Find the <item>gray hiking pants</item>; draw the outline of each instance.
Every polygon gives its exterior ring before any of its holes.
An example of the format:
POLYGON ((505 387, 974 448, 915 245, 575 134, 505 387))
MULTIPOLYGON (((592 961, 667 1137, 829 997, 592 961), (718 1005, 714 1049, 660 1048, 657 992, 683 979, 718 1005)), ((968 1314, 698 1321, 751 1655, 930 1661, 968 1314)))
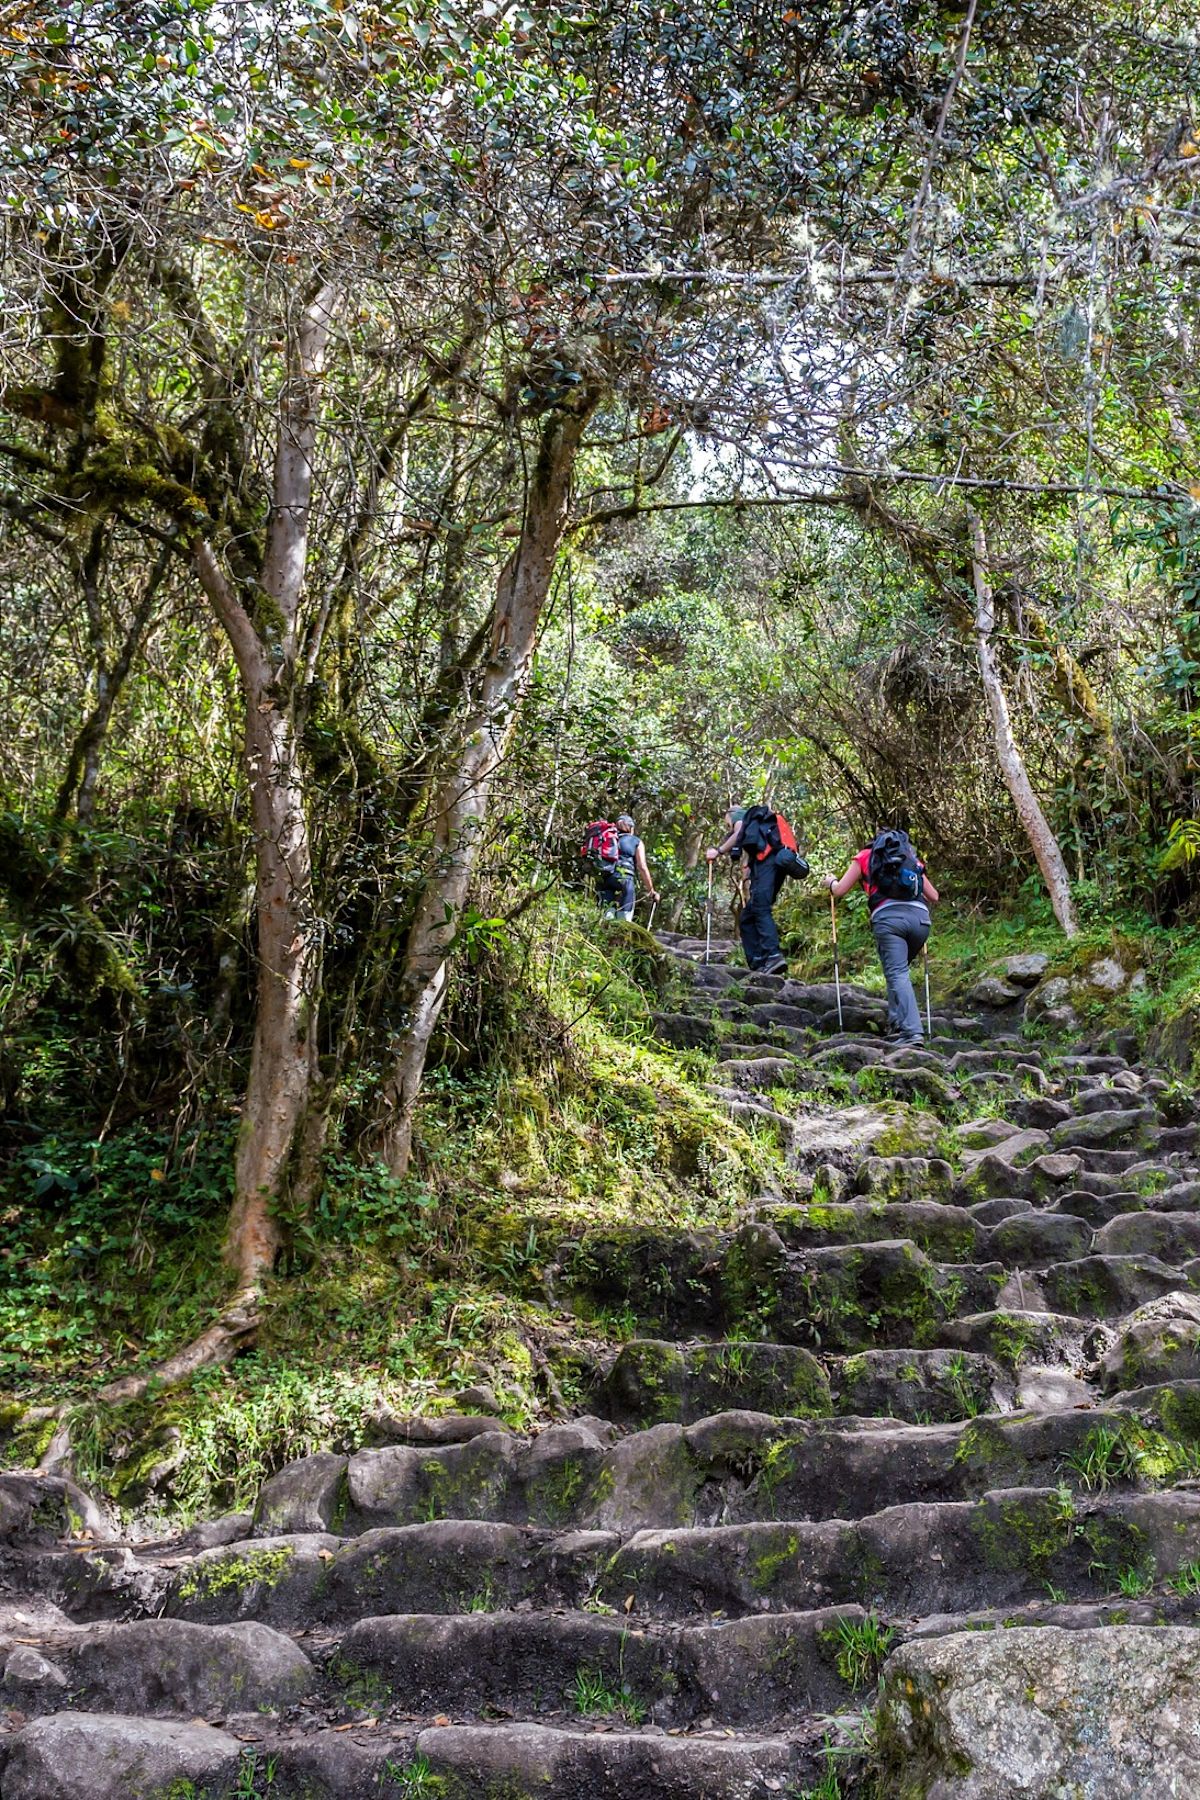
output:
POLYGON ((923 1042, 924 1026, 909 971, 910 961, 921 951, 930 933, 931 923, 927 907, 921 902, 889 901, 878 907, 870 919, 886 981, 889 1025, 902 1042, 923 1042))

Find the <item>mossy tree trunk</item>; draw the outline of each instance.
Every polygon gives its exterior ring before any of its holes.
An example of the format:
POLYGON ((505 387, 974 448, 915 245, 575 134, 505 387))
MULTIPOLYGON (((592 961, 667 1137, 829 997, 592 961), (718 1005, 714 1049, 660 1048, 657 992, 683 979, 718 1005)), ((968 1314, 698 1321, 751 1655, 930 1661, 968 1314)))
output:
POLYGON ((572 476, 582 432, 599 399, 599 390, 588 386, 571 406, 551 413, 543 426, 518 540, 498 579, 492 618, 491 647, 470 701, 426 785, 426 809, 431 840, 431 865, 409 930, 400 982, 403 1030, 383 1094, 381 1148, 392 1173, 404 1174, 410 1162, 414 1118, 430 1043, 445 1000, 448 953, 457 931, 483 839, 491 784, 506 750, 532 671, 536 642, 567 520, 572 476))
POLYGON ((235 1192, 225 1246, 241 1298, 254 1291, 273 1266, 281 1244, 280 1205, 285 1196, 289 1167, 299 1148, 316 1068, 316 1030, 320 983, 320 940, 312 893, 312 866, 306 787, 294 710, 299 698, 300 610, 305 589, 319 392, 329 338, 341 295, 331 283, 322 282, 306 303, 289 345, 288 377, 280 400, 272 495, 262 571, 257 590, 239 582, 206 536, 198 533, 192 542, 195 571, 234 652, 245 704, 245 761, 254 832, 257 983, 255 1028, 236 1159, 235 1192))

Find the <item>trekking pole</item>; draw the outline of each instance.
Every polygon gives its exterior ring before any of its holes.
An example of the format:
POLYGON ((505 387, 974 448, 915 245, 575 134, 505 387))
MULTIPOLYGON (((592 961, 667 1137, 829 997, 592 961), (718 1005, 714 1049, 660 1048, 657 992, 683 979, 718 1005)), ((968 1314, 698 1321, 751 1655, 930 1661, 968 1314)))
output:
POLYGON ((652 903, 649 919, 646 928, 648 932, 652 930, 654 918, 658 902, 656 898, 652 903))
POLYGON ((840 982, 839 951, 836 918, 836 903, 835 898, 831 889, 830 894, 831 922, 833 949, 833 955, 839 1031, 844 1030, 843 1012, 840 982))
POLYGON ((927 1036, 932 1037, 932 1027, 928 951, 927 944, 923 946, 924 983, 927 1036))
POLYGON ((711 950, 713 894, 714 864, 711 860, 708 864, 708 877, 706 911, 706 943, 704 961, 706 965, 710 962, 711 950))

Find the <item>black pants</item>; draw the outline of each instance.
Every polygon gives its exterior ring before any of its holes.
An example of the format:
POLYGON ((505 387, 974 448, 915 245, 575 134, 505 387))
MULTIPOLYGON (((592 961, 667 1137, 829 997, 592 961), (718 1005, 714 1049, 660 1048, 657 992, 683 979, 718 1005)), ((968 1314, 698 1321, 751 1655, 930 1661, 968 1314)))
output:
POLYGON ((635 906, 635 884, 633 871, 624 869, 619 866, 606 870, 599 877, 597 890, 600 901, 628 920, 632 920, 635 906))
POLYGON ((780 942, 772 911, 784 878, 778 869, 773 856, 761 862, 754 861, 749 864, 749 898, 740 915, 739 930, 747 962, 753 970, 780 953, 780 942))

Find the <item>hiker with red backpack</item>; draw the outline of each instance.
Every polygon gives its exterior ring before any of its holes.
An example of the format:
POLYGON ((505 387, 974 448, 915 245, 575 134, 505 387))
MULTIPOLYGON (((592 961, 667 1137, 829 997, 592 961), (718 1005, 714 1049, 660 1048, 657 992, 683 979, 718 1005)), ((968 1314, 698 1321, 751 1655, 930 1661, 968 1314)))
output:
POLYGON ((722 844, 705 852, 710 864, 726 853, 735 861, 745 858, 750 894, 740 913, 739 929, 748 967, 758 972, 772 974, 787 969, 772 911, 785 878, 800 878, 808 873, 808 864, 798 852, 794 832, 783 815, 764 805, 736 808, 725 814, 731 830, 722 844))
POLYGON ((606 820, 595 821, 587 826, 581 853, 591 865, 596 877, 598 900, 609 908, 606 917, 632 921, 636 902, 635 875, 654 904, 659 898, 650 874, 643 840, 635 834, 633 817, 624 813, 613 823, 606 820))
POLYGON ((870 920, 887 986, 889 1035, 902 1044, 919 1045, 925 1041, 922 1020, 910 973, 910 961, 923 950, 931 930, 930 908, 940 897, 913 848, 906 832, 898 828, 887 828, 853 858, 841 879, 826 876, 825 883, 834 899, 844 898, 860 882, 867 896, 870 920))

